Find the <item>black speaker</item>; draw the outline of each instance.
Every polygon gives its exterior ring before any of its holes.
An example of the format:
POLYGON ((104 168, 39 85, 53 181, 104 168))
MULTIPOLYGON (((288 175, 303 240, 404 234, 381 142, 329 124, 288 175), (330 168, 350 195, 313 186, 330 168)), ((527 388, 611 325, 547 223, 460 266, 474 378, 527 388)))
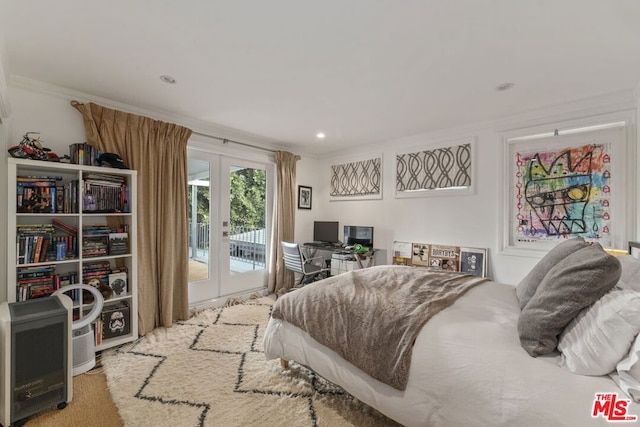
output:
POLYGON ((13 303, 0 303, 0 405, 0 422, 5 427, 17 424, 31 416, 55 406, 63 409, 72 397, 72 321, 71 316, 72 300, 64 294, 13 303))

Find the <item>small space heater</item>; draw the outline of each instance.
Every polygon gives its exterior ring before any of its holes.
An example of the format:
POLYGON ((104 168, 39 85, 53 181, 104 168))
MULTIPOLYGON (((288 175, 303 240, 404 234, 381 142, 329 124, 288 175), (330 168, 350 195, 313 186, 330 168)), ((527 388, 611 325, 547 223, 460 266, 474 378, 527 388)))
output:
POLYGON ((64 295, 42 298, 13 303, 0 303, 0 422, 4 427, 21 425, 31 416, 55 406, 62 410, 72 398, 72 368, 71 357, 72 347, 71 328, 72 322, 71 313, 73 305, 71 299, 64 295))

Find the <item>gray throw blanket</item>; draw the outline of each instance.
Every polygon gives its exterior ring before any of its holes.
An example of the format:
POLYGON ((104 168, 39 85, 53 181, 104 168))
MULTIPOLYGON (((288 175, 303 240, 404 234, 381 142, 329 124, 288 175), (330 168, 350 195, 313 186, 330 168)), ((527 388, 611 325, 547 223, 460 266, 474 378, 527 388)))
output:
POLYGON ((422 327, 431 317, 452 304, 470 288, 489 279, 466 274, 403 266, 387 265, 353 271, 316 282, 278 298, 273 308, 272 317, 284 320, 308 332, 316 341, 334 350, 345 359, 374 378, 399 390, 405 390, 408 378, 413 344, 422 327))

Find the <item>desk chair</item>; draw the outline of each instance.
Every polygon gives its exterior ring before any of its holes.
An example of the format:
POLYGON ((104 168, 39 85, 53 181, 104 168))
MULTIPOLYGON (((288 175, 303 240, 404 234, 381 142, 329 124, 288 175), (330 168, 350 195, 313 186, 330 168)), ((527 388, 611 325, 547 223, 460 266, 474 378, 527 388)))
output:
POLYGON ((293 286, 303 285, 324 278, 328 277, 331 268, 327 268, 323 257, 306 258, 300 248, 298 244, 281 241, 283 252, 283 259, 285 267, 292 272, 301 274, 300 281, 293 286))

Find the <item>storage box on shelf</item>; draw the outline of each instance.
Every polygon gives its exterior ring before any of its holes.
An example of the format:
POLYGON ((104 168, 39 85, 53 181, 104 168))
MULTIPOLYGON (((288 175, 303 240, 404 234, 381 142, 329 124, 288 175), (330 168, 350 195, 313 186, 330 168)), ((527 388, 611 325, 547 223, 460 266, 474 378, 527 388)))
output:
MULTIPOLYGON (((7 298, 9 302, 48 296, 57 289, 73 283, 89 283, 100 287, 106 297, 103 314, 95 323, 97 351, 137 339, 137 265, 136 242, 137 234, 136 201, 137 171, 71 164, 8 158, 8 241, 17 243, 8 247, 7 298), (105 325, 104 319, 108 319, 112 325, 105 325)), ((78 295, 72 295, 74 299, 74 316, 79 318, 89 311, 93 302, 78 295)))

